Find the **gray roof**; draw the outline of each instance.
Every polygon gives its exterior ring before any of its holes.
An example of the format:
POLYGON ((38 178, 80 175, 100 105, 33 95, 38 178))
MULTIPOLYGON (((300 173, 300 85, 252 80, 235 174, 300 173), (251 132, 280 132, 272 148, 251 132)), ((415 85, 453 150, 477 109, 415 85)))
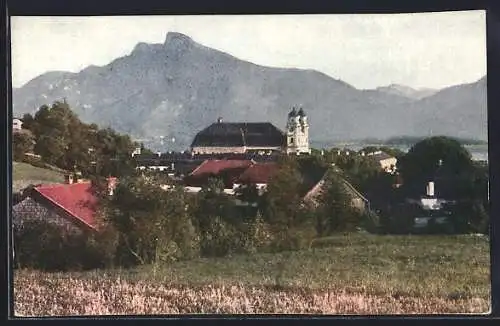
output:
POLYGON ((267 147, 280 147, 284 145, 286 139, 284 133, 279 129, 269 122, 233 123, 217 122, 199 132, 194 138, 191 147, 202 146, 213 147, 211 146, 224 147, 239 147, 244 146, 267 147))

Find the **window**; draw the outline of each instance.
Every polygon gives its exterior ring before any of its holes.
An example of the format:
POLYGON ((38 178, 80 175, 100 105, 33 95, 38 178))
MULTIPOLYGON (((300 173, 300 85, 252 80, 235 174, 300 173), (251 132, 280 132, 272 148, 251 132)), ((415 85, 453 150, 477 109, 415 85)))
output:
POLYGON ((293 143, 294 140, 292 136, 290 139, 290 143, 293 143))

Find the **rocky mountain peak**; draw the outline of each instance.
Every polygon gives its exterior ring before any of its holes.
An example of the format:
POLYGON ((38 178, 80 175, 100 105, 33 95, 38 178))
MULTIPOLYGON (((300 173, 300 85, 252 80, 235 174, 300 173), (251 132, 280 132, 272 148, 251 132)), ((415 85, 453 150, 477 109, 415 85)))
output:
POLYGON ((145 52, 149 51, 150 47, 150 45, 144 42, 140 42, 138 43, 137 43, 132 52, 136 52, 134 53, 141 52, 145 52))
POLYGON ((310 138, 317 141, 392 137, 404 135, 426 136, 436 129, 442 134, 468 138, 486 138, 486 110, 485 83, 478 83, 478 88, 460 84, 457 91, 449 91, 422 99, 425 94, 397 91, 392 86, 366 92, 357 89, 344 82, 317 71, 286 68, 274 68, 255 65, 194 41, 187 35, 169 31, 163 44, 138 43, 134 48, 135 53, 117 59, 105 66, 92 66, 78 73, 49 72, 36 78, 13 93, 13 110, 18 116, 31 111, 41 105, 65 98, 82 120, 110 127, 139 139, 175 138, 175 143, 169 144, 169 150, 185 150, 196 133, 214 121, 214 117, 222 116, 229 121, 270 122, 280 128, 284 125, 290 105, 302 104, 307 111, 311 125, 310 138))
POLYGON ((164 45, 168 47, 173 46, 178 46, 182 45, 187 46, 192 45, 194 42, 190 37, 184 34, 176 32, 168 32, 165 39, 164 45))

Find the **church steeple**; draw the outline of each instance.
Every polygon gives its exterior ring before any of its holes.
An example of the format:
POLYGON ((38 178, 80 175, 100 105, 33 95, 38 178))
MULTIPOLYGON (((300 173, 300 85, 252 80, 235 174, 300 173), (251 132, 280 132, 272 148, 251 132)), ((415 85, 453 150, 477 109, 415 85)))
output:
POLYGON ((292 107, 292 109, 288 115, 288 119, 286 129, 287 146, 286 151, 288 154, 293 153, 299 154, 302 153, 310 153, 309 142, 309 137, 308 133, 309 127, 307 120, 307 116, 301 106, 297 113, 296 107, 292 107))

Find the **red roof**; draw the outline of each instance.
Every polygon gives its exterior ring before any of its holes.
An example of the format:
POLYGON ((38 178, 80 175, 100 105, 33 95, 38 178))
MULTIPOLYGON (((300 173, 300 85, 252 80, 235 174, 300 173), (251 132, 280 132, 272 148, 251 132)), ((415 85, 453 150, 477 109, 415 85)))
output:
POLYGON ((240 182, 249 183, 254 183, 267 184, 272 175, 276 172, 278 168, 278 164, 274 162, 267 162, 265 163, 256 163, 251 166, 247 169, 245 171, 238 179, 240 182))
POLYGON ((225 170, 244 168, 250 167, 254 163, 250 160, 205 160, 200 166, 193 171, 190 175, 194 176, 198 176, 207 174, 211 174, 216 175, 220 173, 225 170))
POLYGON ((208 178, 214 176, 221 177, 224 183, 226 188, 232 188, 234 183, 243 172, 254 163, 250 160, 206 160, 188 176, 184 180, 184 184, 191 186, 203 186, 208 182, 208 178))
POLYGON ((95 218, 97 199, 91 191, 91 182, 84 182, 82 183, 47 185, 43 185, 35 187, 32 194, 33 197, 42 197, 47 203, 55 208, 68 218, 73 219, 71 221, 80 225, 83 224, 92 229, 96 229, 95 218))

